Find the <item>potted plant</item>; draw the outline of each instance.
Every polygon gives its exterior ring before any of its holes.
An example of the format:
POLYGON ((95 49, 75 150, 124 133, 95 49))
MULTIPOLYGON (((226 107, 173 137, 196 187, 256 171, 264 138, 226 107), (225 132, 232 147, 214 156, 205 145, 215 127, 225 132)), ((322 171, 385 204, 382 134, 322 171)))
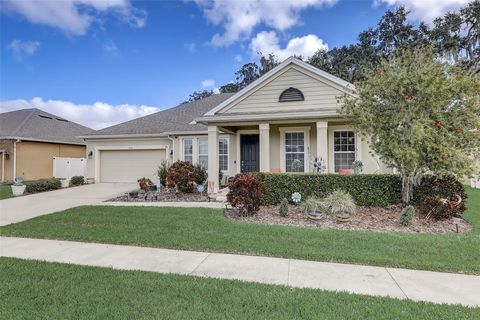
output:
POLYGON ((15 196, 20 196, 24 194, 26 187, 27 186, 23 184, 23 178, 19 177, 17 177, 11 187, 12 193, 15 196))
POLYGON ((335 190, 323 200, 326 209, 328 213, 334 215, 339 222, 345 222, 350 220, 356 210, 356 206, 352 196, 348 193, 342 190, 335 190))
POLYGON ((323 208, 323 204, 321 200, 315 197, 311 196, 312 197, 307 198, 303 204, 303 206, 307 215, 307 217, 313 220, 317 220, 321 219, 321 212, 323 208))

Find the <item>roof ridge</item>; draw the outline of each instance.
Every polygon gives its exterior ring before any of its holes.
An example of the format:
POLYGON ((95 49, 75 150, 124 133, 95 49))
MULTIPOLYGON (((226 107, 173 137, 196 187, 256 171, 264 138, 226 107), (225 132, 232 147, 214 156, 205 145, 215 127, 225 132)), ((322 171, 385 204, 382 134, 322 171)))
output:
POLYGON ((32 116, 35 112, 37 110, 36 108, 32 108, 29 115, 26 117, 25 118, 16 129, 12 132, 12 136, 15 136, 25 124, 32 116))

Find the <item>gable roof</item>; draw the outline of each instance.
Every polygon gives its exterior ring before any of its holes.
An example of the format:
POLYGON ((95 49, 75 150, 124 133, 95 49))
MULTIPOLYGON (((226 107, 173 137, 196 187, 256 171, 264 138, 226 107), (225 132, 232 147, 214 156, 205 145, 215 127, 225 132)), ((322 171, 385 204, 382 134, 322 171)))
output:
POLYGON ((166 134, 185 132, 206 131, 207 127, 202 124, 192 122, 196 118, 201 116, 211 109, 215 107, 233 95, 232 93, 221 93, 212 95, 208 97, 195 101, 178 105, 178 106, 139 118, 128 121, 120 124, 105 128, 84 136, 84 138, 93 138, 105 136, 112 136, 135 135, 142 136, 166 134))
POLYGON ((276 75, 280 73, 288 67, 294 65, 307 70, 324 79, 336 85, 345 92, 351 93, 355 89, 354 85, 344 80, 329 73, 319 69, 295 57, 289 57, 280 64, 253 82, 214 108, 205 113, 202 120, 210 116, 215 116, 220 111, 224 109, 237 100, 241 99, 244 95, 253 90, 257 87, 265 83, 276 75))
POLYGON ((94 131, 94 130, 63 118, 43 111, 35 108, 23 109, 15 111, 0 113, 0 139, 17 139, 55 143, 60 143, 81 145, 85 145, 84 141, 76 137, 94 131))

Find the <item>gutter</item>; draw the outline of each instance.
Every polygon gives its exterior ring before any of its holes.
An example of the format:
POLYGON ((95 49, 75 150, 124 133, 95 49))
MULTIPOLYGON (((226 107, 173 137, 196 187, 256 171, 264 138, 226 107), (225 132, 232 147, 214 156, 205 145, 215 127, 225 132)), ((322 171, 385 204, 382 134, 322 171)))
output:
POLYGON ((178 135, 189 135, 204 134, 208 134, 208 130, 204 130, 202 131, 173 131, 160 133, 150 134, 129 134, 107 135, 99 135, 81 136, 77 136, 77 138, 86 139, 101 139, 122 138, 153 138, 157 137, 162 138, 169 138, 169 136, 178 135))
POLYGON ((86 144, 79 142, 78 143, 72 142, 63 141, 55 140, 39 139, 22 137, 12 136, 2 136, 1 135, 0 140, 15 140, 30 141, 35 142, 52 143, 65 144, 70 145, 74 145, 85 146, 86 144))
POLYGON ((240 114, 232 115, 224 114, 226 115, 209 116, 205 116, 195 119, 198 123, 201 123, 205 125, 209 123, 215 122, 234 121, 238 121, 242 122, 255 120, 259 121, 284 120, 291 120, 310 119, 318 117, 337 117, 341 116, 337 113, 337 109, 327 110, 321 111, 305 113, 306 112, 298 113, 299 112, 291 113, 283 113, 261 114, 246 114, 242 115, 240 114))

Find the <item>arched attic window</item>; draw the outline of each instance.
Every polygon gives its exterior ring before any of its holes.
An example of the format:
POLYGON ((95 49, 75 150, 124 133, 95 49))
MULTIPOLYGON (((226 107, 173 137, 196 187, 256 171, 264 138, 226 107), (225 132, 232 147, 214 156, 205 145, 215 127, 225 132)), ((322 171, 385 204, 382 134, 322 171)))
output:
POLYGON ((279 102, 283 102, 300 101, 304 101, 304 96, 302 92, 298 89, 291 87, 285 90, 281 93, 279 98, 279 102))

